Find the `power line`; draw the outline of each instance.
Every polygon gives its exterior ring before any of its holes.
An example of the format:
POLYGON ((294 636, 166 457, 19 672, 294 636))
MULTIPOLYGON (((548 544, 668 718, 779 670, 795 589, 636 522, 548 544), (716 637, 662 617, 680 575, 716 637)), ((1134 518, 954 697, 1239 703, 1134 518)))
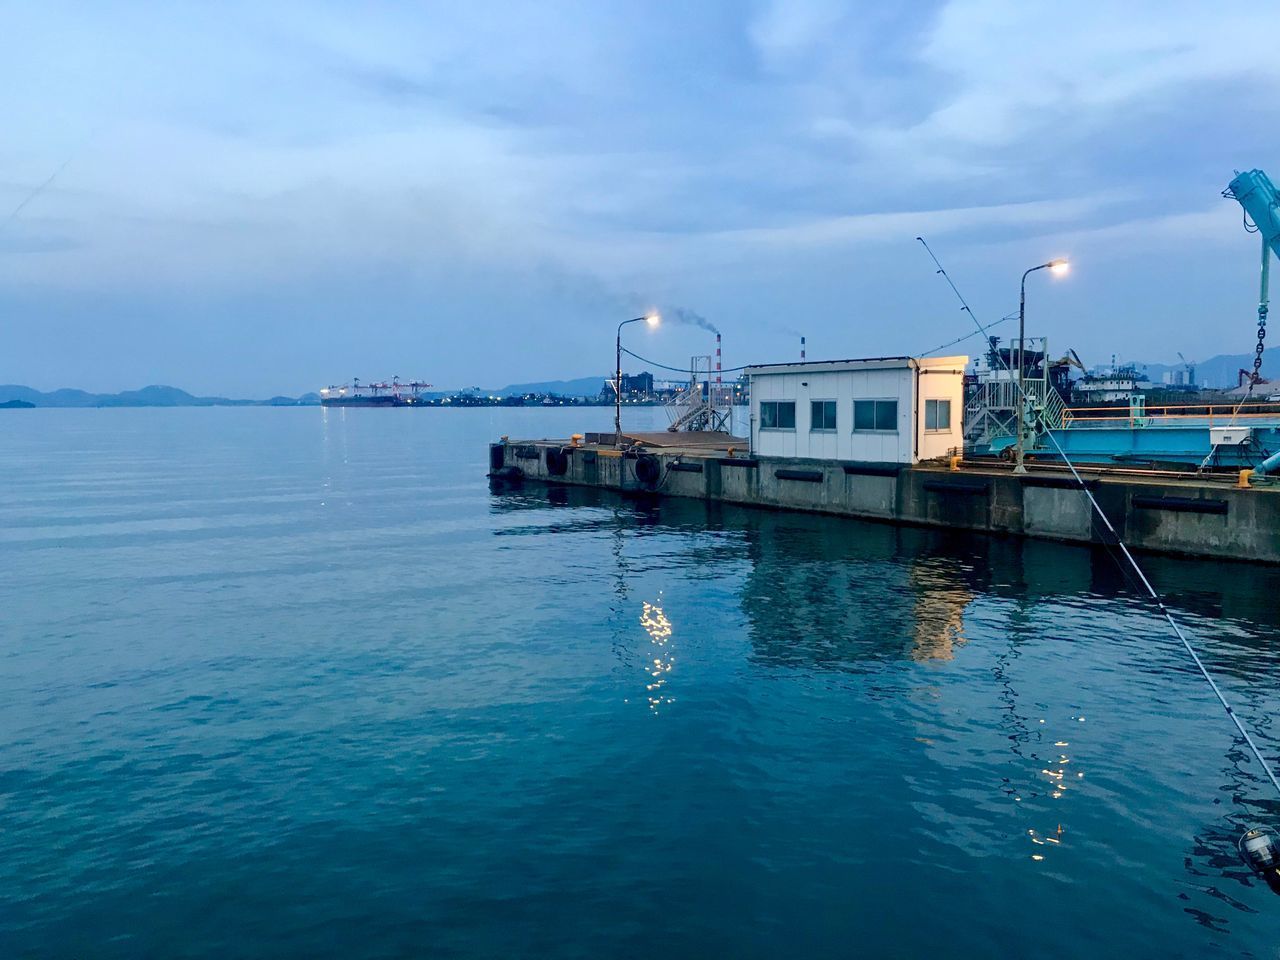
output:
MULTIPOLYGON (((705 373, 708 371, 696 371, 692 369, 675 367, 659 363, 643 357, 624 347, 622 347, 622 352, 646 364, 666 370, 693 375, 697 373, 705 373)), ((718 372, 722 373, 738 372, 747 369, 750 365, 743 365, 737 367, 723 368, 718 372)))

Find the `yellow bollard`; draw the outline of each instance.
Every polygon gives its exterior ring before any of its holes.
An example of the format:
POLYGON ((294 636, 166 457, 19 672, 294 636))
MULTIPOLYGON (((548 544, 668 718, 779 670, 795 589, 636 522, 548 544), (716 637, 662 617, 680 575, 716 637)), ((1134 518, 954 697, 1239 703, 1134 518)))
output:
POLYGON ((949 468, 950 472, 960 472, 960 464, 962 460, 962 456, 958 455, 954 455, 949 458, 949 468))
POLYGON ((1246 489, 1250 487, 1250 479, 1254 471, 1250 469, 1244 469, 1240 471, 1236 487, 1243 489, 1246 489))
POLYGON ((735 458, 735 448, 731 446, 727 450, 727 454, 728 458, 735 458))
POLYGON ((584 435, 579 433, 573 433, 570 438, 571 446, 576 447, 580 446, 583 439, 584 439, 584 435))

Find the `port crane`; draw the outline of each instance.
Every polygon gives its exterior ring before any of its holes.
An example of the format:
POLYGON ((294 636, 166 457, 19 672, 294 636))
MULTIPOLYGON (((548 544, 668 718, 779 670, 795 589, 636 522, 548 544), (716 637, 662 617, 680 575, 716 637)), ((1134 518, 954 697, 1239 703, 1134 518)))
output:
MULTIPOLYGON (((1247 377, 1248 389, 1246 399, 1255 386, 1266 382, 1260 375, 1269 308, 1269 279, 1271 254, 1280 257, 1280 193, 1266 173, 1256 168, 1243 173, 1238 172, 1223 193, 1224 197, 1235 200, 1242 206, 1244 227, 1249 232, 1259 234, 1261 241, 1261 265, 1256 347, 1251 371, 1240 370, 1240 379, 1243 385, 1247 377)), ((1273 474, 1280 466, 1280 451, 1268 457, 1252 471, 1252 476, 1259 479, 1273 474)))
POLYGON ((1250 382, 1251 386, 1261 382, 1261 367, 1269 305, 1269 278, 1271 253, 1280 258, 1280 194, 1266 173, 1257 168, 1243 173, 1238 172, 1223 193, 1224 197, 1236 200, 1243 209, 1245 230, 1261 235, 1261 265, 1258 316, 1258 338, 1250 382))

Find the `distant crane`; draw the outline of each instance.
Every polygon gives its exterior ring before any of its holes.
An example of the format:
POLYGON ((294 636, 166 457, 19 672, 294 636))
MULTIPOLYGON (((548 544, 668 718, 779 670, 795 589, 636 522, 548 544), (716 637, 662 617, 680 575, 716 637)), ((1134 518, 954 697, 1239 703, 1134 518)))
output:
POLYGON ((1186 360, 1182 353, 1178 350, 1177 355, 1184 365, 1185 379, 1187 386, 1193 386, 1195 382, 1195 364, 1186 360))

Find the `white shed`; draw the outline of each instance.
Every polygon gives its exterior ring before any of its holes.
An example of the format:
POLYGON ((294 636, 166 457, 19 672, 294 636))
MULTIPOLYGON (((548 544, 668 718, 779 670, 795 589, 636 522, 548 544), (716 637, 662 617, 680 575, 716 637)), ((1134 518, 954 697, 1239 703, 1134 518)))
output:
POLYGON ((898 357, 749 366, 752 452, 764 456, 910 464, 943 456, 963 444, 963 379, 968 356, 931 358, 898 357))

